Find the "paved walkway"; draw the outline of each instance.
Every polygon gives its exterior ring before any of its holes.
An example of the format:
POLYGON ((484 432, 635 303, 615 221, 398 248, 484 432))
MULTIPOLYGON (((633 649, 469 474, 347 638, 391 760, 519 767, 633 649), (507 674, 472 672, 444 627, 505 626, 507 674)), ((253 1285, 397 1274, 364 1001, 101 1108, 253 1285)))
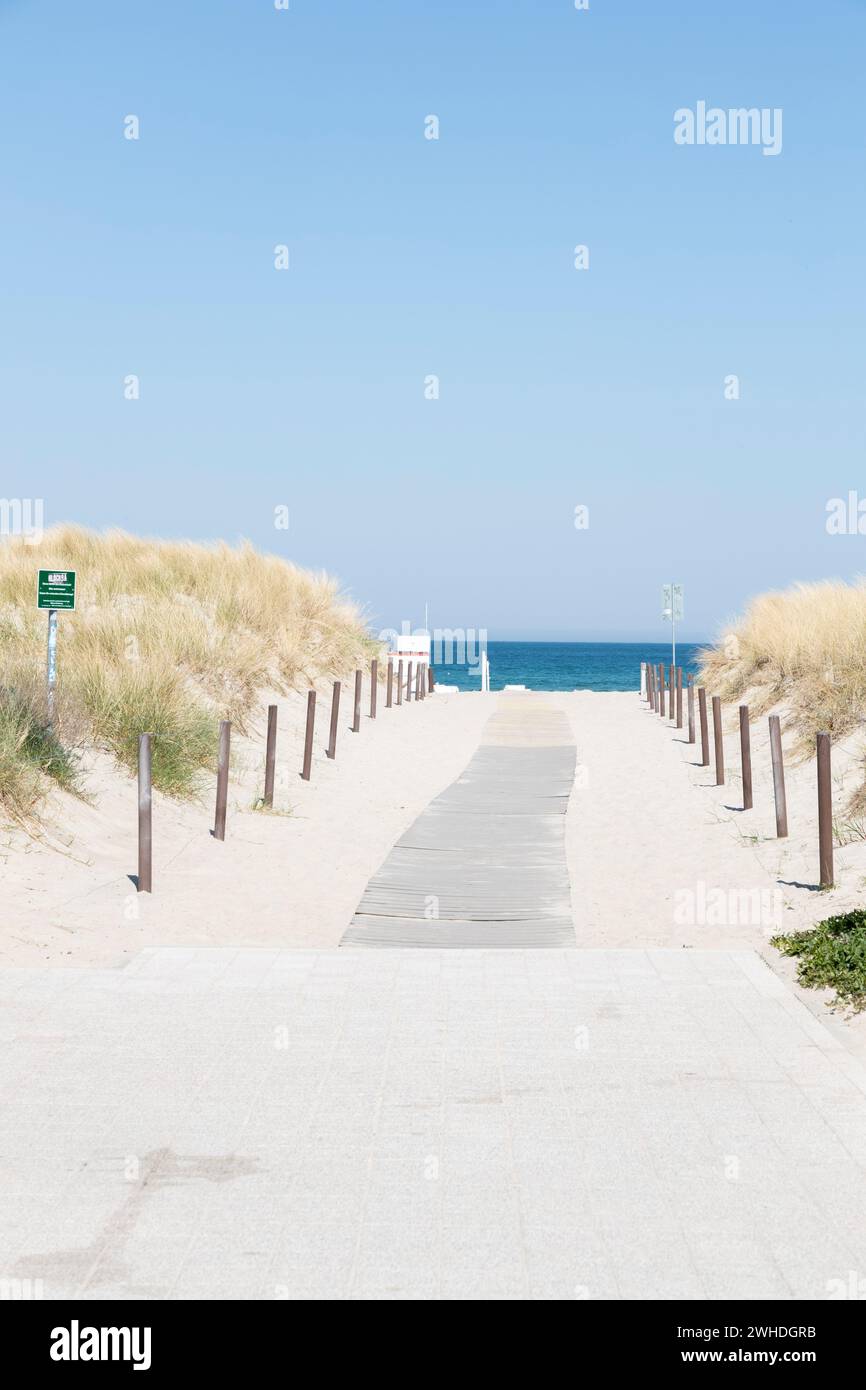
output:
POLYGON ((12 970, 0 971, 0 1280, 41 1280, 43 1297, 302 1298, 822 1298, 866 1274, 866 1078, 861 1067, 754 954, 705 951, 299 951, 163 949, 144 952, 124 971, 12 970))
POLYGON ((554 947, 574 945, 569 879, 565 853, 565 814, 573 784, 576 754, 568 718, 541 695, 505 692, 487 725, 480 746, 460 778, 434 800, 398 842, 369 884, 341 944, 349 946, 494 947, 554 947))

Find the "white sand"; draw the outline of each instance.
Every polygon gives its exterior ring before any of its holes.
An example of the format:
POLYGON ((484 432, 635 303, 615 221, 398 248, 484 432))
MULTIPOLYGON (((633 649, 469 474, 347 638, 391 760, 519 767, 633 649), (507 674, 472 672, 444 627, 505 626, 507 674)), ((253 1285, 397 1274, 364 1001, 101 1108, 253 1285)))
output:
MULTIPOLYGON (((369 877, 426 803, 459 775, 477 745, 485 722, 499 702, 496 695, 438 693, 419 705, 385 710, 353 736, 344 702, 336 763, 324 758, 330 692, 321 692, 312 782, 299 779, 305 699, 281 700, 276 809, 292 815, 264 815, 250 809, 261 790, 265 718, 236 746, 241 762, 231 786, 227 841, 212 840, 213 787, 199 806, 154 800, 154 895, 137 895, 128 876, 136 871, 136 799, 134 783, 102 756, 93 760, 87 776, 92 806, 57 793, 49 804, 54 833, 38 843, 7 832, 3 857, 2 963, 122 964, 145 944, 337 946, 369 877)), ((583 692, 544 697, 568 712, 580 763, 566 825, 577 945, 591 946, 756 947, 782 973, 794 971, 768 944, 773 933, 801 928, 863 900, 866 842, 859 840, 836 851, 837 888, 818 893, 815 763, 787 767, 790 838, 777 841, 765 717, 752 727, 754 811, 740 812, 739 749, 735 709, 726 711, 728 785, 716 788, 712 768, 699 768, 699 749, 633 695, 583 692)), ((861 776, 859 739, 833 750, 838 809, 861 776)))
POLYGON ((475 749, 496 695, 437 693, 420 703, 386 709, 381 691, 379 716, 372 722, 363 711, 360 733, 351 734, 351 691, 343 690, 336 760, 326 759, 331 689, 319 691, 314 763, 309 784, 300 778, 306 696, 280 698, 275 813, 267 815, 250 809, 262 791, 266 718, 265 709, 247 738, 234 738, 226 842, 212 838, 215 779, 209 778, 202 804, 179 804, 154 794, 153 894, 137 894, 130 878, 137 870, 137 796, 135 783, 103 755, 90 759, 85 780, 92 806, 60 793, 48 805, 49 829, 41 842, 5 830, 0 849, 0 964, 122 965, 142 947, 155 944, 337 946, 368 879, 428 801, 458 776, 475 749))
MULTIPOLYGON (((816 770, 814 758, 795 766, 785 737, 789 838, 777 840, 766 716, 751 722, 754 810, 743 812, 737 710, 724 711, 726 785, 716 787, 710 718, 710 767, 700 767, 700 730, 695 745, 687 744, 687 732, 656 716, 635 694, 585 692, 558 698, 570 715, 586 785, 574 789, 566 833, 578 942, 595 946, 687 946, 762 947, 776 933, 800 930, 829 915, 865 903, 866 841, 858 840, 835 851, 836 888, 819 892, 816 770)), ((859 739, 855 736, 833 751, 835 812, 841 817, 845 801, 864 775, 859 739)))

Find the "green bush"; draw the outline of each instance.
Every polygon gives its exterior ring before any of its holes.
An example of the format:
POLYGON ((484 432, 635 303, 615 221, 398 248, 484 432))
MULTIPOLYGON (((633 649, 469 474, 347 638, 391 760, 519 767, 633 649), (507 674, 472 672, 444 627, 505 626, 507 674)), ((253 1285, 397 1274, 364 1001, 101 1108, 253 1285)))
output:
POLYGON ((856 909, 824 920, 811 929, 773 938, 772 944, 786 956, 799 958, 798 979, 803 986, 813 988, 829 988, 835 991, 833 1006, 859 1011, 866 1007, 866 910, 856 909))

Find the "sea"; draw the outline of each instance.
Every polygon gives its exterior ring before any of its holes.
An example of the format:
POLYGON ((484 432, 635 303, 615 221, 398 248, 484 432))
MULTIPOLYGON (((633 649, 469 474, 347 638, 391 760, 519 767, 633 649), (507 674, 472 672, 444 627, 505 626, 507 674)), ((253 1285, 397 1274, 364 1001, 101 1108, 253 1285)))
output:
MULTIPOLYGON (((588 643, 487 641, 491 690, 500 690, 506 685, 524 685, 531 690, 548 691, 638 691, 640 687, 640 667, 642 661, 671 664, 671 643, 588 643)), ((437 683, 456 686, 461 690, 480 690, 480 666, 477 652, 467 652, 468 661, 437 662, 434 643, 434 672, 437 683)), ((700 651, 711 644, 677 643, 675 664, 683 666, 684 675, 697 674, 700 651)), ((443 656, 461 656, 462 652, 445 650, 443 656)))

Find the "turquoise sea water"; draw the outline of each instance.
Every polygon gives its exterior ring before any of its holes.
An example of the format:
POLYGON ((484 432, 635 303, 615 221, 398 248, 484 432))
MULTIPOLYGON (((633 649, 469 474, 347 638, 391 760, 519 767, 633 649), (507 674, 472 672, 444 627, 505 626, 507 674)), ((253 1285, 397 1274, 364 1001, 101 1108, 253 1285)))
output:
MULTIPOLYGON (((645 660, 669 664, 671 660, 671 643, 575 643, 491 641, 487 643, 491 689, 498 690, 509 684, 524 685, 533 690, 572 691, 576 689, 603 691, 627 691, 640 689, 640 663, 645 660)), ((462 690, 480 690, 480 673, 476 657, 475 662, 437 663, 434 650, 434 665, 437 682, 458 686, 462 690)), ((677 664, 683 666, 684 674, 696 672, 699 644, 677 643, 677 664)), ((460 655, 453 651, 444 655, 460 655)))

